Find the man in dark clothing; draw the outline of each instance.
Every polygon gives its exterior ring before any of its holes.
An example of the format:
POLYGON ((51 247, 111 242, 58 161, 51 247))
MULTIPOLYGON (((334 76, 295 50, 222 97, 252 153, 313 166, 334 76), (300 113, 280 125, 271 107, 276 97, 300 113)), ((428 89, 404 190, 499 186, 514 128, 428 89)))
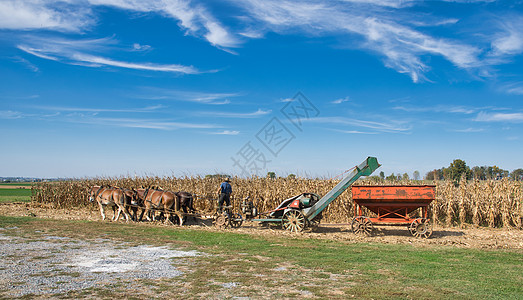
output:
POLYGON ((227 177, 223 183, 222 182, 218 191, 219 195, 218 208, 218 212, 221 213, 223 204, 225 201, 226 206, 230 206, 230 196, 232 193, 232 188, 230 183, 230 179, 227 177))

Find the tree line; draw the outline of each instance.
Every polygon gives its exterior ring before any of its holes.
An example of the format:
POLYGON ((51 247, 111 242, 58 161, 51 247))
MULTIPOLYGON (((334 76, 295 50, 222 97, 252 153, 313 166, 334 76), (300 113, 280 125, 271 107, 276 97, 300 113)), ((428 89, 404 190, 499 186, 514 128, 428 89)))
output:
POLYGON ((514 170, 511 172, 500 168, 496 166, 475 166, 471 168, 467 165, 465 161, 460 159, 456 159, 447 167, 433 170, 428 172, 425 177, 426 180, 446 180, 459 181, 462 176, 464 176, 468 179, 489 180, 499 180, 505 178, 510 178, 514 180, 523 180, 523 169, 519 168, 514 170))

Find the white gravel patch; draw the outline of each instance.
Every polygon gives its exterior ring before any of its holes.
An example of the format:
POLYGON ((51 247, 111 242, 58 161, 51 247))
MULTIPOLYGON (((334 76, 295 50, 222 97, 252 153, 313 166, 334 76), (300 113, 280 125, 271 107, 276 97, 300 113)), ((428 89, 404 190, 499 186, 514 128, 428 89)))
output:
MULTIPOLYGON (((0 234, 0 290, 5 290, 0 293, 0 297, 19 297, 29 295, 49 295, 102 286, 110 282, 128 283, 131 289, 133 279, 146 279, 173 278, 183 274, 175 265, 187 263, 187 258, 203 254, 195 251, 172 250, 166 247, 157 247, 146 245, 132 247, 124 243, 118 243, 105 239, 86 241, 56 236, 43 236, 41 240, 31 240, 19 237, 7 236, 3 230, 0 234)), ((14 230, 17 228, 7 228, 7 230, 14 230)))

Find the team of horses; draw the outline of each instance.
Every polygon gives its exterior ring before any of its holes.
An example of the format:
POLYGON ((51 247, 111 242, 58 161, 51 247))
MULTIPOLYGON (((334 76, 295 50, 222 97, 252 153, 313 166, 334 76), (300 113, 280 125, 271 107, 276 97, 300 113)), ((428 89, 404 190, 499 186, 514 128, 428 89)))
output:
POLYGON ((193 202, 194 198, 192 194, 184 191, 174 192, 152 187, 135 189, 128 189, 103 185, 101 186, 93 186, 89 192, 89 201, 98 203, 102 219, 106 220, 105 207, 111 207, 113 210, 113 221, 118 220, 121 214, 125 217, 126 221, 142 221, 144 214, 148 221, 154 220, 156 211, 160 212, 160 218, 173 223, 183 224, 186 213, 194 213, 193 202), (138 218, 138 211, 141 208, 141 213, 138 218))

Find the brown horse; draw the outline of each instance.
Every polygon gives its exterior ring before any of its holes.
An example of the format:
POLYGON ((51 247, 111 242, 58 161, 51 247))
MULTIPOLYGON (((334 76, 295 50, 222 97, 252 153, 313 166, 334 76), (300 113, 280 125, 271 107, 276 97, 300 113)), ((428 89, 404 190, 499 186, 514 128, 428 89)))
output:
POLYGON ((178 198, 179 202, 179 207, 186 213, 191 212, 195 212, 195 210, 193 207, 193 203, 194 199, 192 194, 184 191, 180 191, 175 193, 175 194, 178 198))
POLYGON ((113 221, 118 219, 122 211, 127 221, 129 220, 129 215, 126 206, 126 200, 125 193, 121 189, 103 185, 101 186, 93 186, 90 191, 89 196, 89 200, 92 202, 96 201, 98 203, 103 220, 107 219, 106 218, 104 207, 107 206, 111 206, 113 210, 113 221), (116 214, 116 207, 118 207, 118 214, 116 214))
MULTIPOLYGON (((138 198, 143 201, 143 207, 142 212, 139 219, 141 222, 144 213, 148 221, 152 221, 153 219, 151 216, 153 209, 162 211, 166 216, 174 217, 173 216, 172 210, 178 197, 174 193, 170 191, 166 191, 149 188, 143 189, 144 188, 135 190, 138 198)), ((170 218, 167 218, 168 221, 170 218)))
POLYGON ((137 214, 138 208, 142 206, 142 201, 138 198, 137 193, 135 190, 126 189, 122 188, 121 190, 124 192, 125 202, 125 204, 127 211, 131 217, 132 221, 138 221, 137 216, 137 214))
MULTIPOLYGON (((136 194, 136 205, 142 206, 142 212, 139 219, 141 221, 144 214, 149 221, 154 220, 154 210, 160 210, 162 215, 167 216, 168 212, 170 217, 166 220, 171 220, 174 215, 173 212, 183 211, 185 213, 196 211, 193 207, 193 198, 192 194, 183 191, 177 192, 165 191, 160 189, 150 188, 145 189, 141 188, 142 189, 133 190, 136 194)), ((183 223, 183 221, 179 224, 183 223)))

